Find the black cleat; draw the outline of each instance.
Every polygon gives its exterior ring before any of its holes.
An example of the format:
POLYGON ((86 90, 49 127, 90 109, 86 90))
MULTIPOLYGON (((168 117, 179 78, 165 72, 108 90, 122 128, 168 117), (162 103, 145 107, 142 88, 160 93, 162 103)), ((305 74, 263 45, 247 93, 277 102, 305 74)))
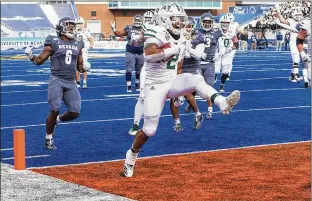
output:
POLYGON ((54 144, 54 140, 52 139, 45 139, 45 145, 46 149, 50 150, 54 150, 57 149, 55 145, 54 144))

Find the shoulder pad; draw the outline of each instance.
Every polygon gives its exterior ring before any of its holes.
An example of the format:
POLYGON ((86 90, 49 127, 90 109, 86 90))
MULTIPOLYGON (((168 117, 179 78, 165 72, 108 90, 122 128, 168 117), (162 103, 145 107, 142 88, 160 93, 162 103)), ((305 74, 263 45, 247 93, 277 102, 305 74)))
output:
POLYGON ((57 36, 48 35, 46 39, 45 38, 44 46, 49 46, 47 45, 52 46, 52 44, 59 40, 57 36))

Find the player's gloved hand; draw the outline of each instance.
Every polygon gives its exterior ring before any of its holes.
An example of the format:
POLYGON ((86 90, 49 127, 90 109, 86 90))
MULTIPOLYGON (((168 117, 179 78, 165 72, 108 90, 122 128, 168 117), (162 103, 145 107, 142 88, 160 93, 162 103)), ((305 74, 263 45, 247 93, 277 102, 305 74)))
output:
POLYGON ((302 61, 306 63, 306 62, 310 62, 310 59, 308 55, 303 51, 302 52, 301 50, 300 55, 302 59, 302 61))
POLYGON ((33 58, 32 49, 32 47, 28 47, 25 49, 25 53, 28 58, 31 59, 33 58))
POLYGON ((181 97, 174 98, 174 106, 177 107, 182 106, 184 104, 184 100, 183 96, 179 96, 181 97))
POLYGON ((116 25, 115 21, 111 21, 110 24, 111 22, 111 27, 114 33, 115 31, 116 33, 116 25))
POLYGON ((88 62, 84 62, 83 64, 83 68, 85 72, 86 72, 90 71, 91 67, 91 64, 88 62))

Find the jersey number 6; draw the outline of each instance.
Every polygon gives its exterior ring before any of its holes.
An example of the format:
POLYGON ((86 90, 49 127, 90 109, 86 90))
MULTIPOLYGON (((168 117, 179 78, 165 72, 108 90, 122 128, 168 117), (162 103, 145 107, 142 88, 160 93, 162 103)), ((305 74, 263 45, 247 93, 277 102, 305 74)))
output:
POLYGON ((72 60, 72 50, 67 50, 66 53, 65 59, 65 63, 68 65, 70 65, 72 60))

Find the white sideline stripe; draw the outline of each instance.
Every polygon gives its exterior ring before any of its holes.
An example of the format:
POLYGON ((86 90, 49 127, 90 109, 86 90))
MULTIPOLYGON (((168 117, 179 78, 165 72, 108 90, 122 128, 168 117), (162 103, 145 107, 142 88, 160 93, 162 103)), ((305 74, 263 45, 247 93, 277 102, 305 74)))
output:
MULTIPOLYGON (((210 153, 224 151, 239 150, 244 149, 257 148, 273 146, 289 145, 294 144, 298 144, 303 143, 310 142, 312 141, 297 141, 295 142, 277 143, 273 144, 269 144, 257 145, 240 147, 230 148, 218 149, 214 150, 200 151, 196 151, 184 153, 165 154, 161 155, 151 156, 143 157, 139 157, 138 160, 150 159, 163 157, 178 156, 189 155, 193 154, 210 153)), ((57 165, 48 166, 38 167, 29 167, 26 169, 41 169, 57 167, 77 166, 81 165, 85 165, 102 163, 106 163, 123 161, 126 159, 116 159, 114 160, 101 161, 93 162, 88 162, 75 164, 57 165)))
MULTIPOLYGON (((272 77, 268 78, 256 78, 244 79, 234 80, 230 80, 230 82, 247 81, 251 81, 264 80, 281 79, 287 79, 290 77, 272 77)), ((5 94, 16 93, 23 93, 36 92, 40 92, 47 91, 47 89, 43 89, 45 90, 30 90, 16 91, 12 91, 0 92, 1 93, 5 94)), ((126 86, 124 85, 112 85, 108 86, 106 85, 104 86, 88 87, 87 89, 105 88, 124 87, 126 86)))
MULTIPOLYGON (((35 155, 33 156, 27 156, 24 158, 28 159, 37 158, 49 157, 51 155, 35 155)), ((14 157, 9 157, 11 158, 1 158, 2 161, 10 160, 14 160, 14 157)))
POLYGON ((5 151, 14 150, 14 148, 3 148, 5 149, 1 149, 1 151, 5 151))
MULTIPOLYGON (((260 111, 278 110, 289 109, 305 108, 309 108, 312 106, 292 106, 288 107, 272 108, 258 108, 252 109, 238 110, 234 110, 231 112, 241 112, 260 111)), ((129 117, 131 118, 125 118, 109 119, 95 120, 81 121, 73 122, 59 123, 64 125, 71 124, 77 124, 90 123, 107 122, 118 121, 133 120, 133 117, 129 117)), ((29 125, 17 126, 1 127, 1 130, 17 128, 21 128, 34 127, 46 126, 46 124, 37 124, 33 125, 29 125)), ((192 113, 188 113, 186 114, 180 114, 180 116, 195 115, 192 113)), ((172 117, 171 113, 167 115, 161 115, 161 117, 172 117)), ((217 112, 212 112, 215 113, 220 113, 220 111, 215 111, 217 112)), ((201 113, 203 114, 207 113, 205 112, 201 113)))
MULTIPOLYGON (((0 92, 1 93, 5 93, 3 94, 10 93, 21 93, 34 92, 38 92, 47 91, 47 89, 43 89, 45 90, 32 90, 18 91, 14 91, 0 92)), ((107 85, 103 86, 89 87, 86 89, 97 88, 106 88, 121 87, 125 87, 125 85, 112 85, 108 86, 107 85)))
MULTIPOLYGON (((100 99, 92 99, 82 100, 82 102, 87 102, 102 101, 121 100, 130 99, 135 98, 139 96, 139 94, 121 94, 117 95, 105 95, 103 96, 108 98, 100 99)), ((307 90, 304 88, 287 88, 283 89, 267 89, 251 90, 239 91, 242 93, 255 92, 259 92, 276 91, 280 91, 299 90, 307 90)), ((12 107, 17 106, 34 105, 45 104, 48 102, 44 101, 46 102, 35 102, 27 103, 13 104, 1 105, 1 107, 12 107)), ((195 99, 201 99, 199 96, 195 96, 198 97, 195 99)), ((225 92, 222 94, 226 94, 231 92, 225 92)))

